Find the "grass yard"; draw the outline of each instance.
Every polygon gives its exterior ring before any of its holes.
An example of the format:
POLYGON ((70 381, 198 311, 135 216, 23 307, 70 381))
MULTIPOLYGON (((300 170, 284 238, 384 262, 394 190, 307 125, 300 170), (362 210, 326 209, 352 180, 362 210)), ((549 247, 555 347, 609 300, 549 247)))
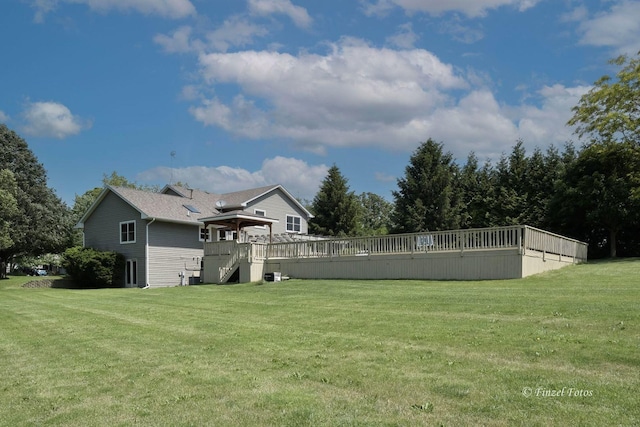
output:
POLYGON ((640 425, 640 260, 590 263, 519 280, 465 282, 405 281, 290 281, 277 283, 150 289, 77 290, 21 287, 29 279, 17 277, 0 282, 0 424, 8 426, 31 425, 172 425, 260 426, 479 425, 623 425, 640 425))

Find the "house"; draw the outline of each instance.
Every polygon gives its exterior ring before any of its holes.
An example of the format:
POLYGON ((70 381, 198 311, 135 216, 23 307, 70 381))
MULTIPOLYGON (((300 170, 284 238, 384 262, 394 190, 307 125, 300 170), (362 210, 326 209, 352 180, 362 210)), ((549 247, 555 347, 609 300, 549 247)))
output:
POLYGON ((308 221, 312 216, 282 185, 274 185, 223 194, 216 194, 174 185, 168 185, 158 192, 146 191, 120 187, 106 186, 97 199, 83 216, 77 225, 83 232, 83 245, 94 249, 114 251, 123 254, 127 260, 123 287, 163 287, 198 282, 204 253, 204 242, 225 240, 244 241, 251 239, 269 240, 275 236, 288 236, 303 235, 308 232, 308 221), (208 219, 206 228, 202 219, 208 219))

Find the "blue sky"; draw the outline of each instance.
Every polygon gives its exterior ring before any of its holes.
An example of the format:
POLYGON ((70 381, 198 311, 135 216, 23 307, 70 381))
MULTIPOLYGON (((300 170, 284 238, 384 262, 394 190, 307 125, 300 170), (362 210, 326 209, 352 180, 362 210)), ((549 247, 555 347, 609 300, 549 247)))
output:
POLYGON ((295 196, 311 200, 330 166, 336 163, 356 193, 373 192, 389 199, 415 148, 429 137, 439 141, 462 164, 471 150, 482 160, 496 160, 522 138, 528 150, 576 139, 565 125, 572 108, 598 77, 615 71, 606 62, 619 54, 634 54, 640 50, 640 2, 625 0, 322 0, 5 0, 0 6, 0 37, 3 42, 0 82, 0 120, 23 136, 48 173, 48 184, 70 206, 75 196, 100 185, 104 174, 115 172, 141 184, 164 185, 172 180, 217 193, 281 183, 295 196))

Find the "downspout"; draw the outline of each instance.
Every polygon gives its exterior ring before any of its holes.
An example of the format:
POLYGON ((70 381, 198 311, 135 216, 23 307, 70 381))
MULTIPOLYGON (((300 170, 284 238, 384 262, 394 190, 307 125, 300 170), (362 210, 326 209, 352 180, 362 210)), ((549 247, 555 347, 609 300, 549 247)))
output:
POLYGON ((155 216, 151 221, 146 224, 146 229, 145 252, 145 276, 146 282, 145 289, 150 287, 149 278, 149 226, 156 220, 155 216))

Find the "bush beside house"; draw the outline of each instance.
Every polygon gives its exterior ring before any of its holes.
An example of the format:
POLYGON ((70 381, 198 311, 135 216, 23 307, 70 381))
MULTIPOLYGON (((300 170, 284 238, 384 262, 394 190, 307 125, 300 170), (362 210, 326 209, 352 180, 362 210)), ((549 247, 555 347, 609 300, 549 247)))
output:
POLYGON ((90 248, 73 247, 65 251, 63 265, 69 275, 73 280, 78 288, 93 288, 122 287, 124 282, 123 273, 125 269, 125 258, 123 255, 113 251, 100 251, 90 248))

